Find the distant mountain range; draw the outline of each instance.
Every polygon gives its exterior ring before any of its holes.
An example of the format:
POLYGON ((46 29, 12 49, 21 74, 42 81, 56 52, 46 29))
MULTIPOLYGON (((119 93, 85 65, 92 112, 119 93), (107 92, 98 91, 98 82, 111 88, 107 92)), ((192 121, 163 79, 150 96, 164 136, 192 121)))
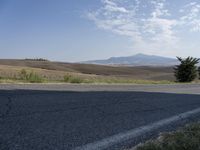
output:
POLYGON ((179 64, 177 60, 172 58, 164 57, 153 55, 140 54, 136 54, 136 55, 125 57, 112 57, 108 59, 102 60, 95 60, 82 62, 80 63, 88 64, 92 64, 109 65, 119 65, 136 66, 171 66, 179 64))

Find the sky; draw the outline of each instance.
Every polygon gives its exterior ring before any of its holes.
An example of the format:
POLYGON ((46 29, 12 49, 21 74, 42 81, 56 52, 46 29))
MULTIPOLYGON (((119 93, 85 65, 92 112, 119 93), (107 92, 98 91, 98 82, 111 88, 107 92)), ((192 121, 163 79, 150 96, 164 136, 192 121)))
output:
POLYGON ((185 57, 189 56, 200 57, 200 0, 0 0, 0 58, 16 58, 20 59, 27 58, 45 58, 51 60, 58 61, 75 62, 88 60, 101 59, 117 56, 128 56, 140 53, 170 57, 180 56, 185 57))

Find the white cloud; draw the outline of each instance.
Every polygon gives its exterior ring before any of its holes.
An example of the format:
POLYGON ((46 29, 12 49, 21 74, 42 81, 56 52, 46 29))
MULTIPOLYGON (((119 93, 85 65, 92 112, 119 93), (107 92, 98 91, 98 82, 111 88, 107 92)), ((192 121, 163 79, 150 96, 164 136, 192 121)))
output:
POLYGON ((152 13, 153 18, 161 17, 162 16, 166 16, 170 15, 167 9, 164 8, 164 6, 165 0, 152 0, 151 3, 151 5, 152 3, 154 7, 155 7, 152 13))
POLYGON ((128 13, 128 9, 127 11, 124 7, 120 7, 115 3, 110 0, 104 0, 102 1, 105 5, 105 10, 112 12, 119 12, 124 13, 128 13))
POLYGON ((97 10, 88 13, 88 18, 93 21, 94 21, 98 28, 110 31, 116 34, 126 36, 130 38, 133 42, 133 49, 143 52, 147 50, 152 53, 152 52, 167 53, 173 53, 172 51, 180 49, 179 44, 179 38, 176 34, 177 30, 177 27, 184 26, 189 26, 191 29, 191 31, 200 31, 200 5, 195 2, 191 2, 178 10, 182 17, 173 17, 174 14, 170 12, 166 5, 166 0, 102 0, 102 6, 97 10))
POLYGON ((190 29, 190 31, 200 31, 200 4, 199 4, 196 2, 192 2, 188 4, 183 7, 180 11, 181 12, 183 16, 180 19, 180 24, 183 25, 188 26, 190 29))
POLYGON ((118 33, 116 34, 127 36, 133 39, 138 40, 140 39, 140 36, 138 24, 131 20, 134 18, 135 11, 133 10, 129 10, 126 8, 122 6, 119 6, 116 2, 109 0, 104 0, 102 1, 104 5, 104 6, 96 11, 88 13, 88 18, 93 21, 95 22, 95 23, 98 27, 103 29, 112 31, 114 33, 118 33))

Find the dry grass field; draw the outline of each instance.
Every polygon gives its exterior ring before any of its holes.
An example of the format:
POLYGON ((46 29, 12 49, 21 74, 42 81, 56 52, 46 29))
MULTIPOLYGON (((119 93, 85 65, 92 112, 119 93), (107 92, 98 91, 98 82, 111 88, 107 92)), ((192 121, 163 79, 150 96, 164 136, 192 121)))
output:
POLYGON ((21 60, 16 60, 0 59, 0 77, 8 79, 19 78, 21 70, 24 69, 28 72, 33 72, 49 81, 60 81, 64 80, 64 76, 68 76, 72 77, 79 78, 85 82, 108 82, 131 83, 135 81, 147 80, 148 81, 174 81, 173 71, 173 67, 136 67, 114 66, 106 66, 98 65, 67 63, 57 62, 43 61, 21 60))

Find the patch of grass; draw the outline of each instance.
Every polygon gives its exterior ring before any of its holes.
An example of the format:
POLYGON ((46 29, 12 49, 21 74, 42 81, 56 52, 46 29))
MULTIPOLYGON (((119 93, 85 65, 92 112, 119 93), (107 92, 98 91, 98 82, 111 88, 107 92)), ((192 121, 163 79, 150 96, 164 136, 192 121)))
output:
POLYGON ((24 69, 23 68, 20 72, 20 79, 23 80, 27 80, 28 76, 28 74, 26 70, 24 69))
POLYGON ((72 76, 68 74, 64 76, 64 82, 70 82, 70 81, 72 77, 72 76))
POLYGON ((1 77, 0 75, 0 83, 18 83, 17 79, 15 77, 9 78, 11 77, 1 77))
POLYGON ((41 83, 45 80, 44 79, 35 73, 31 72, 28 76, 27 81, 31 83, 41 83))
POLYGON ((65 75, 64 78, 64 82, 71 83, 82 83, 85 81, 79 77, 77 77, 67 74, 69 75, 65 75))
POLYGON ((20 81, 19 80, 9 79, 0 79, 0 83, 7 84, 7 83, 11 84, 12 82, 12 84, 16 83, 20 83, 20 81))
POLYGON ((148 142, 143 145, 137 147, 135 150, 200 150, 200 123, 196 123, 196 124, 189 125, 175 132, 171 133, 166 133, 160 136, 157 140, 151 141, 148 142))
POLYGON ((70 83, 84 83, 84 80, 80 78, 76 77, 75 77, 71 79, 70 83))
POLYGON ((171 84, 175 82, 167 81, 158 81, 144 80, 140 80, 128 79, 120 78, 116 78, 112 77, 114 78, 103 78, 91 79, 85 80, 89 83, 99 83, 114 84, 171 84))
POLYGON ((75 76, 68 74, 64 76, 64 82, 69 83, 85 83, 102 84, 170 84, 174 82, 168 81, 156 81, 144 80, 140 80, 128 79, 116 77, 109 77, 93 78, 82 78, 78 76, 75 76))
POLYGON ((22 69, 20 73, 20 80, 21 80, 32 83, 42 83, 44 80, 42 77, 35 73, 31 72, 30 73, 28 72, 24 69, 22 69))

